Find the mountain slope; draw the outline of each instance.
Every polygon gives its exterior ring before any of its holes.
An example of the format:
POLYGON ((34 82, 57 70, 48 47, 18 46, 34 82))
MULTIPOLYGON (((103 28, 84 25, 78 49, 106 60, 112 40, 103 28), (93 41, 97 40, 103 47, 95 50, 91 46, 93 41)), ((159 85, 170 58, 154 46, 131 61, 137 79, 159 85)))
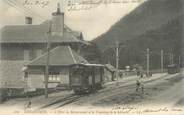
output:
POLYGON ((129 14, 116 23, 115 25, 111 27, 111 29, 102 35, 92 41, 92 42, 96 43, 99 48, 103 51, 107 48, 110 47, 115 44, 115 41, 123 42, 124 41, 133 39, 143 34, 147 31, 152 30, 154 30, 161 27, 163 25, 168 23, 168 21, 175 19, 181 15, 182 13, 182 5, 180 0, 148 0, 148 1, 144 3, 129 14))
MULTIPOLYGON (((119 66, 122 70, 125 66, 129 65, 132 66, 138 64, 146 68, 146 49, 149 48, 150 50, 150 69, 160 69, 161 65, 160 64, 161 54, 161 50, 164 50, 164 65, 165 69, 171 62, 171 57, 170 59, 169 55, 171 52, 174 56, 173 62, 177 64, 179 64, 179 56, 181 56, 182 38, 182 20, 181 16, 177 18, 168 22, 168 23, 157 29, 147 31, 143 34, 134 38, 135 39, 127 40, 126 42, 122 42, 120 45, 121 49, 119 55, 119 66)), ((101 53, 101 63, 110 63, 115 66, 115 58, 116 60, 114 48, 108 48, 101 53)))
POLYGON ((115 66, 115 57, 114 46, 116 41, 119 41, 120 47, 123 46, 123 47, 120 51, 119 58, 120 56, 119 65, 120 69, 122 69, 128 65, 132 66, 136 64, 139 64, 146 68, 146 57, 145 53, 147 48, 150 48, 150 69, 160 69, 160 62, 161 56, 160 52, 163 48, 164 52, 164 67, 166 68, 171 62, 170 54, 174 54, 174 60, 173 58, 174 63, 179 64, 179 56, 181 56, 182 38, 183 29, 182 25, 183 25, 182 4, 181 0, 149 0, 136 9, 128 15, 122 19, 113 26, 111 28, 108 32, 100 36, 91 42, 96 44, 101 51, 101 63, 110 63, 115 66))

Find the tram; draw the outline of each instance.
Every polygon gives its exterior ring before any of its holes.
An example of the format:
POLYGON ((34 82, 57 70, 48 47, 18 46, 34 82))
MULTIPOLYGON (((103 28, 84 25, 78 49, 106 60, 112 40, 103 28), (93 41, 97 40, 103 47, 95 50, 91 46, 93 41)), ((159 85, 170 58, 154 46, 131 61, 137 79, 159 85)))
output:
POLYGON ((75 64, 70 67, 70 76, 69 74, 70 80, 70 84, 71 90, 72 88, 75 93, 76 94, 91 93, 97 91, 99 89, 101 89, 104 82, 104 65, 98 64, 75 64))
POLYGON ((180 71, 180 67, 176 64, 170 64, 172 65, 168 65, 167 70, 168 68, 168 74, 173 74, 181 72, 180 71))

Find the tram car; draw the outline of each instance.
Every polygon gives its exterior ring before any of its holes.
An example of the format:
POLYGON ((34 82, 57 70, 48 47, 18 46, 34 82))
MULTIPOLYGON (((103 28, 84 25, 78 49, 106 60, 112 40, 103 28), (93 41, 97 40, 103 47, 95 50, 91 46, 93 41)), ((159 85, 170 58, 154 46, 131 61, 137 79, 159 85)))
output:
POLYGON ((172 65, 168 65, 167 70, 168 68, 168 74, 173 74, 181 72, 180 71, 180 67, 176 64, 170 64, 172 65))
POLYGON ((104 82, 104 66, 100 64, 74 64, 76 65, 72 65, 70 69, 70 86, 72 90, 73 90, 75 94, 80 94, 91 93, 96 91, 102 88, 102 86, 104 82))

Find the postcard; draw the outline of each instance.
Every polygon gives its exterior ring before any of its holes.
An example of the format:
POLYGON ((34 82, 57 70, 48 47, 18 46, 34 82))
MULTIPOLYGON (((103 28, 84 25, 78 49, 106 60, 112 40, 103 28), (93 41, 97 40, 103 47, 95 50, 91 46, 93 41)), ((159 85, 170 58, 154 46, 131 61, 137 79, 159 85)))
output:
POLYGON ((184 30, 183 10, 184 0, 1 0, 0 3, 0 67, 0 114, 25 115, 38 115, 42 114, 55 115, 139 115, 184 115, 184 30))

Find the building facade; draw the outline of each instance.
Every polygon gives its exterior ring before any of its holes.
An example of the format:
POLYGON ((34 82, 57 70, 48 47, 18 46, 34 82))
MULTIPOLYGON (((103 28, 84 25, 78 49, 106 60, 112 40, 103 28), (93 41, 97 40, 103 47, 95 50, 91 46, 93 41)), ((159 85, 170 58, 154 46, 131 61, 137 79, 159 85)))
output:
MULTIPOLYGON (((69 78, 70 74, 70 67, 75 64, 88 64, 88 61, 78 54, 73 50, 72 50, 70 46, 58 46, 49 51, 49 62, 48 60, 49 70, 48 68, 49 73, 48 84, 48 88, 55 88, 55 87, 60 85, 64 86, 65 85, 66 87, 69 86, 70 82, 69 78)), ((46 53, 42 55, 42 56, 35 59, 31 62, 26 65, 25 74, 25 80, 27 83, 27 88, 34 89, 32 88, 39 89, 44 89, 45 87, 44 80, 45 82, 46 69, 48 54, 48 53, 46 53), (36 84, 35 83, 34 81, 40 82, 36 84)))
MULTIPOLYGON (((64 13, 60 11, 60 7, 58 3, 57 11, 53 13, 52 14, 52 18, 51 20, 47 20, 42 23, 38 25, 32 25, 32 19, 27 17, 25 22, 28 22, 24 25, 12 25, 6 26, 1 29, 0 46, 0 80, 0 88, 3 89, 23 89, 27 87, 27 83, 25 79, 24 69, 27 64, 40 57, 47 51, 47 44, 49 39, 51 49, 52 49, 58 46, 68 46, 75 51, 79 53, 80 53, 80 50, 81 46, 86 44, 88 43, 84 41, 82 37, 82 33, 80 32, 73 31, 68 27, 64 24, 64 13)), ((34 81, 39 81, 40 77, 33 77, 31 86, 37 86, 34 81)), ((56 78, 52 77, 51 81, 56 78)))

